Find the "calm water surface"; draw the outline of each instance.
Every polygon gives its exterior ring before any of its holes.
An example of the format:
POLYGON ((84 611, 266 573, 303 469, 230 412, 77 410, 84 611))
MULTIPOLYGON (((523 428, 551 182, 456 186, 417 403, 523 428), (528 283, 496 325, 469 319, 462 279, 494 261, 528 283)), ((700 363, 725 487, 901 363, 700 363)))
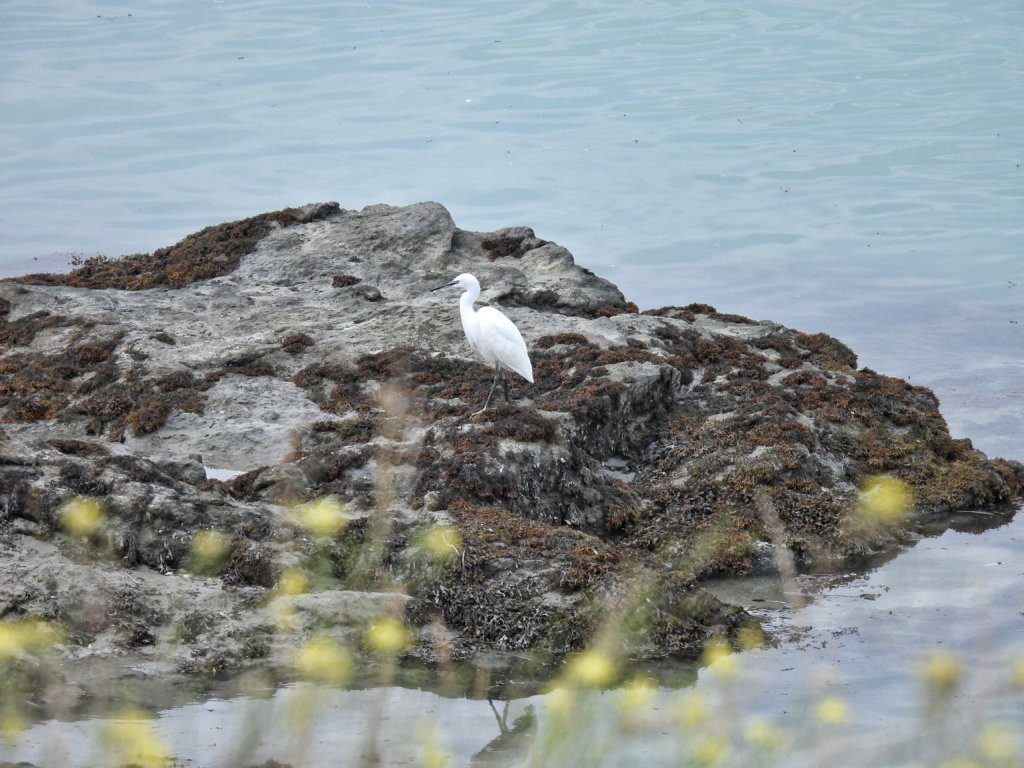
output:
POLYGON ((482 229, 523 223, 570 248, 581 262, 610 277, 643 307, 702 300, 729 311, 838 335, 859 351, 862 363, 937 389, 954 432, 997 454, 1024 459, 1024 45, 1024 5, 1017 0, 843 3, 772 0, 735 7, 713 2, 344 2, 7 0, 0 5, 0 270, 23 271, 80 253, 121 254, 163 246, 204 225, 289 204, 332 198, 347 208, 433 199, 448 205, 460 227, 482 229))
MULTIPOLYGON (((761 2, 743 7, 710 2, 299 2, 5 0, 0 7, 0 273, 65 266, 73 255, 152 250, 210 223, 313 200, 338 200, 345 208, 433 199, 447 205, 460 227, 483 230, 520 223, 570 248, 580 262, 611 278, 643 307, 704 300, 724 310, 838 335, 860 353, 861 363, 936 389, 953 432, 991 453, 1024 460, 1024 5, 1017 0, 966 2, 761 2)), ((851 734, 899 740, 919 713, 911 658, 924 644, 941 642, 972 655, 991 676, 1021 642, 1022 522, 975 533, 950 531, 862 577, 833 588, 805 609, 781 609, 772 621, 813 627, 811 636, 745 658, 748 706, 783 721, 801 711, 823 664, 857 712, 851 734)), ((499 733, 487 703, 393 688, 384 733, 391 763, 417 760, 407 736, 418 717, 434 721, 461 766, 499 733)), ((190 764, 205 766, 252 707, 273 720, 300 690, 288 687, 264 698, 217 699, 162 711, 159 726, 190 764)), ((40 723, 20 747, 0 747, 0 756, 40 759, 44 745, 71 763, 90 754, 101 722, 87 719, 70 724, 40 723)), ((365 732, 369 692, 323 695, 347 727, 328 722, 307 747, 313 755, 351 755, 365 732)), ((623 765, 666 746, 659 728, 643 742, 624 740, 623 765)), ((537 697, 512 704, 509 722, 532 706, 543 726, 544 702, 537 697)), ((288 757, 269 734, 260 756, 288 757)))

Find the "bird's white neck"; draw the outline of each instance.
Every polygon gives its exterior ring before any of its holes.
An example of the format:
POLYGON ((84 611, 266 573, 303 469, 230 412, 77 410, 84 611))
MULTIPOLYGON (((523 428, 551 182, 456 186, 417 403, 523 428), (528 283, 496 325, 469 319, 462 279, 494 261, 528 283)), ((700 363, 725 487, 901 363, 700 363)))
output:
POLYGON ((469 289, 462 294, 459 301, 460 313, 464 328, 472 326, 476 320, 476 313, 473 306, 475 301, 479 295, 479 289, 475 290, 469 289))

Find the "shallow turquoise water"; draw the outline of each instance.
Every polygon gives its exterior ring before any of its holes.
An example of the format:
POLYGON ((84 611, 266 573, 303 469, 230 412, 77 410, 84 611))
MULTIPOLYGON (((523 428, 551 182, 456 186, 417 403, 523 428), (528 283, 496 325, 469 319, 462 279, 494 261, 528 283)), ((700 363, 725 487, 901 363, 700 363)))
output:
POLYGON ((286 205, 333 198, 346 207, 435 199, 449 207, 461 227, 483 229, 522 223, 569 247, 580 261, 614 280, 643 307, 703 300, 730 311, 838 335, 859 350, 862 363, 936 388, 955 434, 970 435, 989 452, 1024 459, 1024 45, 1024 6, 1018 0, 838 3, 773 0, 739 7, 710 2, 498 2, 384 3, 187 1, 178 3, 8 0, 0 8, 0 228, 0 269, 12 272, 68 260, 71 253, 132 253, 165 245, 206 224, 286 205))

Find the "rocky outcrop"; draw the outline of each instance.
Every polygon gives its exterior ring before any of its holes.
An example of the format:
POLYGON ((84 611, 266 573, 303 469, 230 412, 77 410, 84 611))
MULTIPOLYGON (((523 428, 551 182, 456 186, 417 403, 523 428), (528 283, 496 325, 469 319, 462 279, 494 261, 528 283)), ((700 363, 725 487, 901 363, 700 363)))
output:
POLYGON ((710 634, 730 635, 751 618, 699 589, 701 577, 768 567, 782 547, 810 567, 911 539, 920 520, 963 508, 1005 505, 1021 495, 1024 467, 989 458, 949 434, 932 392, 857 366, 856 355, 839 341, 690 304, 640 313, 613 284, 576 265, 568 251, 521 226, 485 234, 459 230, 440 204, 347 210, 332 204, 306 206, 203 230, 170 248, 121 260, 94 259, 67 275, 34 275, 0 283, 0 615, 41 615, 68 627, 69 653, 148 651, 186 670, 221 670, 259 659, 284 659, 292 645, 317 628, 358 645, 367 620, 382 613, 401 613, 420 635, 411 653, 427 658, 492 650, 563 653, 581 647, 609 619, 644 614, 621 638, 632 656, 696 655, 710 634), (493 373, 473 357, 461 334, 455 295, 427 290, 467 270, 484 285, 483 300, 502 307, 524 333, 534 363, 535 385, 514 382, 514 399, 479 416, 493 373), (855 514, 859 485, 884 472, 913 491, 912 513, 884 523, 855 514), (103 519, 84 534, 69 532, 61 511, 76 496, 101 500, 103 519), (342 504, 344 523, 325 531, 309 524, 309 502, 325 498, 342 504), (216 562, 196 564, 211 540, 218 543, 216 562), (242 473, 228 480, 207 479, 208 467, 242 473), (304 578, 301 589, 282 589, 282 573, 304 578))

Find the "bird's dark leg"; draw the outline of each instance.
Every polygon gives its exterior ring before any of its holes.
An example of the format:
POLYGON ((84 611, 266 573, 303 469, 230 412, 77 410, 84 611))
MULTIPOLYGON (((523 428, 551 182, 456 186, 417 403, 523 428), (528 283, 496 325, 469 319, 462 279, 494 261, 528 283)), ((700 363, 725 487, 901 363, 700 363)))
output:
POLYGON ((496 370, 495 377, 488 395, 487 399, 483 408, 484 412, 489 407, 489 403, 492 396, 495 388, 497 385, 501 370, 500 366, 496 366, 496 370))
POLYGON ((507 719, 508 701, 505 702, 505 717, 500 716, 491 698, 488 698, 488 703, 497 721, 499 728, 500 735, 504 735, 508 734, 507 719))
POLYGON ((507 375, 502 370, 502 380, 504 392, 506 403, 510 403, 509 392, 509 387, 507 379, 507 375))

